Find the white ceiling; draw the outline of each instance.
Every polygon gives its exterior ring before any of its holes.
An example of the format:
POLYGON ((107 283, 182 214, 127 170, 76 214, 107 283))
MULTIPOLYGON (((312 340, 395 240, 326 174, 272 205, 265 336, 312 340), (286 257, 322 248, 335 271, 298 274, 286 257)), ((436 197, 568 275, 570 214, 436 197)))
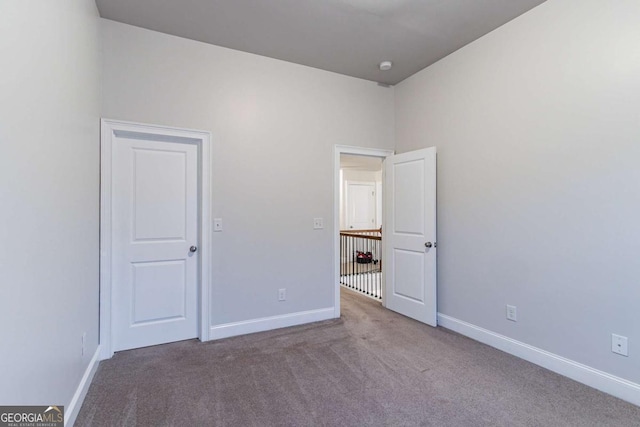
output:
POLYGON ((545 1, 543 0, 96 0, 101 16, 108 19, 200 41, 387 84, 395 84, 545 1), (384 72, 377 68, 382 60, 391 60, 394 64, 392 70, 384 72))

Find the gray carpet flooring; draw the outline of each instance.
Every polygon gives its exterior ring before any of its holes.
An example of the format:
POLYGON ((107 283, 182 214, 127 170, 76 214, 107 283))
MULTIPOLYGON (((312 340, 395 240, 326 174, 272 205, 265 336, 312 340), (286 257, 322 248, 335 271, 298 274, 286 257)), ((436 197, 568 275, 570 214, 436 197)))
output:
POLYGON ((206 343, 187 341, 117 353, 113 358, 101 363, 76 421, 77 426, 434 426, 640 426, 640 408, 442 328, 434 329, 384 309, 375 301, 343 289, 342 318, 333 320, 206 343))

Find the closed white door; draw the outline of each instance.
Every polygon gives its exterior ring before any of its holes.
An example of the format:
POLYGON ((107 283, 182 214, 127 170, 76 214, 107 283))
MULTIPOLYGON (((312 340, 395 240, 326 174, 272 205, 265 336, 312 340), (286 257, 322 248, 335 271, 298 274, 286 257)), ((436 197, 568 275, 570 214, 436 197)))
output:
POLYGON ((371 229, 375 228, 376 207, 375 188, 375 183, 348 183, 347 188, 347 228, 356 230, 361 229, 371 229))
POLYGON ((195 144, 154 141, 120 137, 115 139, 112 152, 112 278, 113 351, 129 349, 193 338, 198 336, 197 289, 199 263, 198 244, 198 148, 195 144))
POLYGON ((387 308, 433 326, 437 326, 436 270, 436 148, 432 147, 385 158, 386 214, 383 241, 384 245, 385 297, 384 301, 387 308))

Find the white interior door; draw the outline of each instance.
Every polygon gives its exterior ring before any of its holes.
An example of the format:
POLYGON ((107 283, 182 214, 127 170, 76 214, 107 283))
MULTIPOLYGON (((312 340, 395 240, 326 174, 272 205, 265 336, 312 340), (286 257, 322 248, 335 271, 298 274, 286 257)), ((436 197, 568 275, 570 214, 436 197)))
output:
POLYGON ((199 258, 197 250, 198 240, 198 148, 195 144, 153 141, 119 137, 114 141, 112 153, 112 277, 113 351, 147 346, 197 337, 198 333, 197 285, 198 281, 199 258))
POLYGON ((347 185, 347 228, 356 230, 361 229, 371 229, 375 228, 376 203, 375 190, 375 183, 359 183, 349 182, 347 185))
POLYGON ((385 296, 384 300, 386 307, 402 314, 433 326, 437 326, 436 271, 436 148, 432 147, 385 158, 385 199, 386 203, 384 234, 383 241, 384 245, 385 296))

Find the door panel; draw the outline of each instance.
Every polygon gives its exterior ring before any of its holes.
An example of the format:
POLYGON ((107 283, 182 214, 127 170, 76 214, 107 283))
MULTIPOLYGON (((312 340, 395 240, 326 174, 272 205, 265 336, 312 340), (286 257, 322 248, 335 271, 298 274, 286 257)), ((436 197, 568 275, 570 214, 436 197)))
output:
POLYGON ((134 240, 162 239, 181 240, 186 240, 186 221, 185 202, 187 195, 186 182, 186 153, 144 149, 134 149, 133 173, 134 185, 133 201, 134 223, 134 240))
POLYGON ((112 264, 114 347, 115 351, 193 338, 197 336, 197 275, 199 260, 197 253, 190 252, 189 247, 198 245, 198 150, 196 145, 125 138, 117 138, 113 146, 112 205, 113 227, 112 264))
POLYGON ((424 234, 425 221, 424 206, 424 159, 419 159, 400 163, 394 164, 393 170, 395 186, 394 191, 394 203, 393 207, 395 214, 393 222, 393 231, 399 235, 424 234))
POLYGON ((385 250, 385 257, 388 261, 385 266, 385 304, 388 308, 433 326, 437 326, 436 275, 436 192, 436 148, 428 148, 385 158, 386 207, 387 206, 383 239, 385 250))
POLYGON ((424 302, 424 258, 420 252, 410 251, 395 248, 394 251, 393 266, 394 264, 394 278, 393 283, 396 285, 394 289, 396 296, 407 298, 422 303, 424 302))
POLYGON ((132 263, 132 272, 133 302, 132 324, 136 325, 167 320, 184 319, 186 315, 186 268, 184 260, 171 261, 132 263))

